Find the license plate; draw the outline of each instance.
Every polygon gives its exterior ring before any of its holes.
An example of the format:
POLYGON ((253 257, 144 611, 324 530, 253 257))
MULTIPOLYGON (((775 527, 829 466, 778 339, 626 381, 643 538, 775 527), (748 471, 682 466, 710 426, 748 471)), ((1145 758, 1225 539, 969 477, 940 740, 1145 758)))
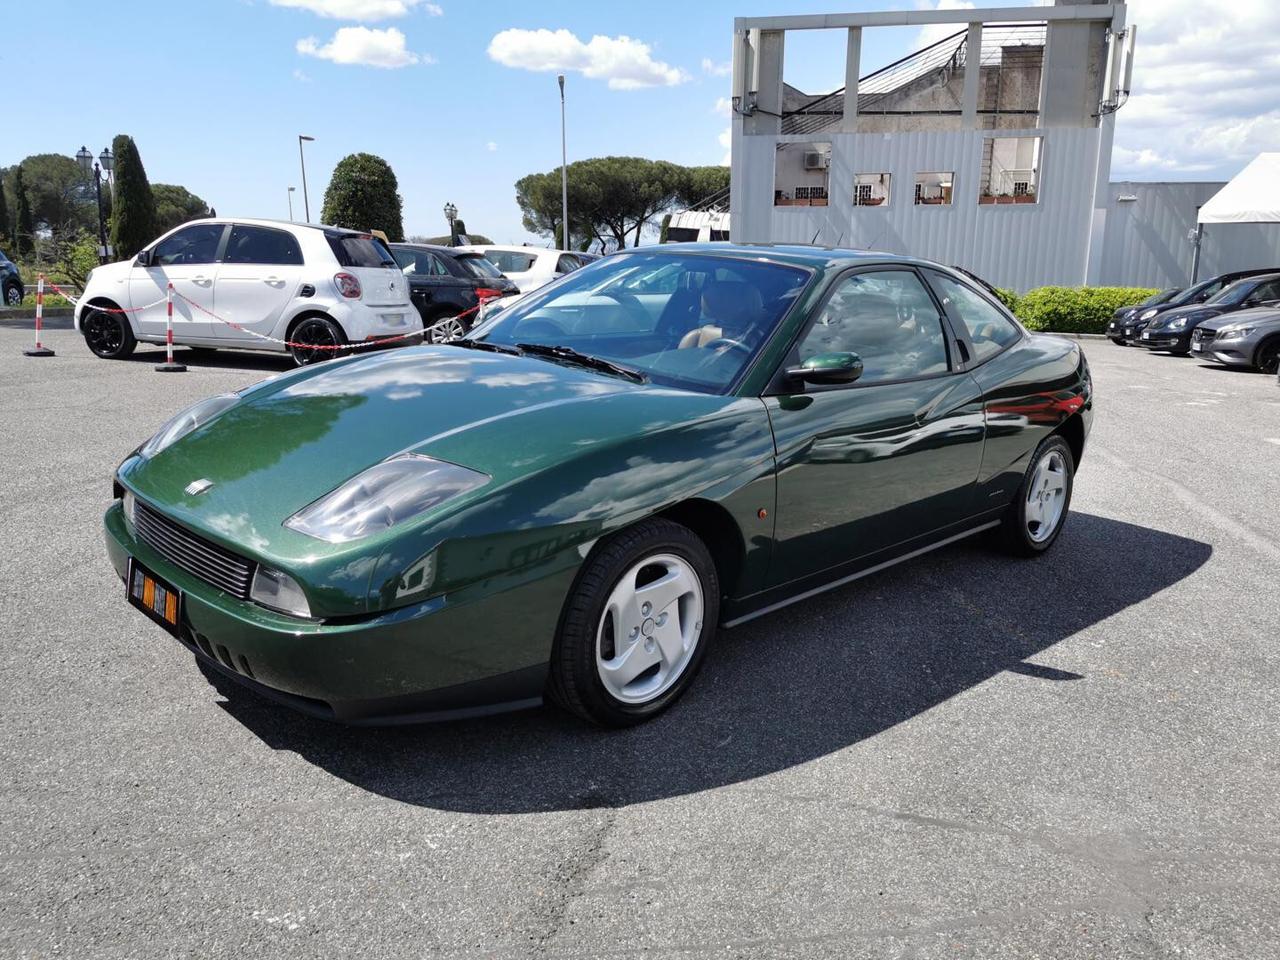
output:
POLYGON ((180 636, 181 592, 148 570, 135 559, 130 557, 126 585, 127 600, 175 636, 180 636))
POLYGON ((1142 335, 1142 339, 1149 340, 1151 336, 1150 332, 1143 331, 1142 335))
POLYGON ((1202 344, 1198 341, 1192 343, 1191 349, 1196 352, 1202 352, 1202 344))
POLYGON ((403 323, 404 315, 399 313, 395 314, 384 314, 383 318, 390 326, 399 326, 403 323))
POLYGON ((1124 333, 1125 336, 1131 336, 1133 332, 1132 328, 1125 328, 1124 333))

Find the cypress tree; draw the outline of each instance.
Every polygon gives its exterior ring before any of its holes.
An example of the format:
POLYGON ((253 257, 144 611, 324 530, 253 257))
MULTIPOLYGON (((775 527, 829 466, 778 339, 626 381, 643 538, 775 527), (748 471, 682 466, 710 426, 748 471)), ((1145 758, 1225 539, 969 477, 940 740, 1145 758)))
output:
POLYGON ((392 242, 402 242, 404 237, 402 221, 402 200, 398 193, 398 182, 390 166, 382 158, 366 153, 348 155, 337 164, 325 193, 321 218, 323 223, 359 230, 382 229, 392 242))
POLYGON ((136 145, 132 137, 121 134, 113 138, 112 151, 115 157, 115 194, 113 206, 110 239, 117 260, 130 259, 157 235, 156 203, 136 145))
POLYGON ((11 223, 6 196, 5 194, 3 178, 0 176, 0 241, 8 245, 11 238, 11 223))
POLYGON ((20 164, 15 169, 13 176, 16 213, 14 244, 19 256, 30 254, 34 247, 34 226, 31 208, 20 164))

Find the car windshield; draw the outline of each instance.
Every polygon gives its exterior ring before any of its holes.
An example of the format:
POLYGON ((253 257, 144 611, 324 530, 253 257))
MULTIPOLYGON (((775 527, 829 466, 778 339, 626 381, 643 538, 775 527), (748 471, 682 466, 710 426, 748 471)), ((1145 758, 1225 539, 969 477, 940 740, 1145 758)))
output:
POLYGON ((1200 283, 1186 289, 1168 302, 1169 306, 1181 306, 1199 302, 1222 289, 1222 280, 1212 279, 1200 283))
POLYGON ((500 270, 504 274, 528 272, 533 266, 537 257, 536 253, 530 253, 500 250, 488 250, 482 254, 500 270))
POLYGON ((457 260, 463 267, 467 271, 473 275, 483 279, 491 279, 502 278, 502 272, 488 259, 484 256, 479 254, 463 254, 457 256, 457 260))
POLYGON ((1170 288, 1160 291, 1143 301, 1140 306, 1152 306, 1162 304, 1171 300, 1180 292, 1180 288, 1170 288))
POLYGON ((712 394, 725 391, 754 358, 810 278, 807 270, 754 260, 685 254, 636 253, 610 257, 589 265, 517 303, 476 329, 471 336, 497 346, 544 345, 603 359, 632 369, 654 382, 712 394))
POLYGON ((1230 285, 1205 301, 1207 305, 1237 305, 1247 298, 1257 284, 1255 280, 1241 280, 1230 285))

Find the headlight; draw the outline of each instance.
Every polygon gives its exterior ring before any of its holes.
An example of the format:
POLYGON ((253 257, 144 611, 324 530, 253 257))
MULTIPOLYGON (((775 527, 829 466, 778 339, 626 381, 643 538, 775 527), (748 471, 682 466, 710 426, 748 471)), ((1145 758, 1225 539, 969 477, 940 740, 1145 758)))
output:
POLYGON ((376 464, 292 516, 283 524, 288 528, 326 542, 343 543, 373 535, 420 514, 454 497, 481 486, 491 478, 486 475, 452 463, 414 454, 404 454, 376 464))
POLYGON ((1138 319, 1143 320, 1148 320, 1157 315, 1159 311, 1156 309, 1149 309, 1140 314, 1138 319))
POLYGON ((1182 317, 1175 319, 1168 324, 1168 329, 1181 329, 1185 327, 1188 321, 1188 317, 1182 317))
POLYGON ((165 423, 154 436, 139 449, 138 454, 145 458, 151 458, 194 430, 208 422, 238 401, 239 397, 233 393, 209 398, 189 407, 165 423))
POLYGON ((250 598, 261 605, 277 611, 301 618, 310 618, 309 604, 305 595, 298 583, 287 574, 271 568, 259 566, 254 576, 251 588, 250 598))
POLYGON ((1254 328, 1247 326, 1235 328, 1226 328, 1218 331, 1216 338, 1218 341, 1227 340, 1242 339, 1252 334, 1254 328))

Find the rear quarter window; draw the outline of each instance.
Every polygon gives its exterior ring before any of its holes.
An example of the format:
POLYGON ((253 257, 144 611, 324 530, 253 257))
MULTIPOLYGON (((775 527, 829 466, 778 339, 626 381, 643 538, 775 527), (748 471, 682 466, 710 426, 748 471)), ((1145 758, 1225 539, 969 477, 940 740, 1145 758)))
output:
POLYGON ((353 234, 326 234, 326 238, 339 264, 346 267, 394 267, 398 265, 390 252, 376 237, 353 234))
POLYGON ((492 262, 503 274, 514 273, 522 273, 530 271, 536 261, 536 254, 528 254, 520 252, 491 250, 485 252, 484 256, 492 262))

